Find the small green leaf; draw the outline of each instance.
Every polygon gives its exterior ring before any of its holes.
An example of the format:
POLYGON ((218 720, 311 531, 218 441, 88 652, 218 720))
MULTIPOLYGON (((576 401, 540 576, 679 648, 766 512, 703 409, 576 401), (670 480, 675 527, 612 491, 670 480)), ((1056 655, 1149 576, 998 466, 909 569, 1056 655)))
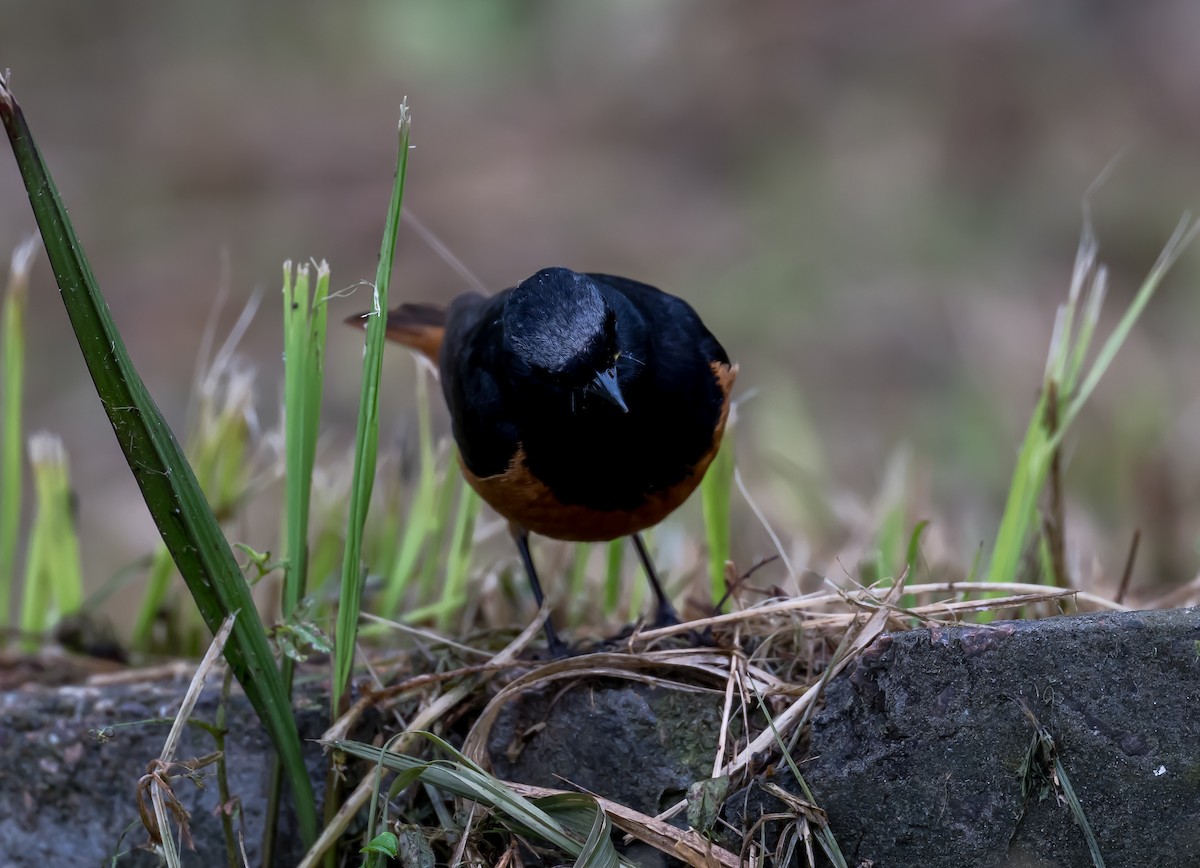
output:
POLYGON ((583 848, 575 862, 575 868, 618 868, 620 860, 611 838, 611 822, 605 812, 596 807, 593 824, 583 848))
POLYGON ((396 858, 399 853, 399 841, 396 835, 391 832, 382 832, 364 846, 360 852, 370 854, 381 854, 391 858, 396 858))

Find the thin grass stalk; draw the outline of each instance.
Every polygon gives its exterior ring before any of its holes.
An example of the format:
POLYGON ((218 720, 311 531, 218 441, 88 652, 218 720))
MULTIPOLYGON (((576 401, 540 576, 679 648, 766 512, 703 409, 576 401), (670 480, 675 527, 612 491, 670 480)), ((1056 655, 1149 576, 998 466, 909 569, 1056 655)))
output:
POLYGON ((1193 221, 1190 216, 1185 216, 1181 221, 1163 249, 1158 259, 1127 309, 1107 339, 1098 351, 1096 357, 1078 389, 1071 392, 1073 396, 1060 420, 1059 434, 1056 439, 1061 440, 1063 433, 1072 423, 1095 390, 1128 337, 1132 329, 1163 280, 1178 259, 1200 232, 1200 221, 1193 221))
MULTIPOLYGON (((590 803, 592 812, 602 812, 595 800, 583 794, 568 794, 567 800, 553 798, 533 800, 525 799, 483 770, 442 740, 428 733, 422 734, 450 756, 452 760, 420 760, 401 754, 355 742, 334 742, 334 747, 350 755, 375 762, 394 772, 416 774, 423 780, 443 790, 492 808, 500 820, 515 831, 532 834, 578 858, 591 835, 580 827, 576 809, 585 799, 590 803)), ((617 856, 614 851, 611 856, 622 866, 629 864, 617 856)), ((612 842, 606 838, 602 844, 611 850, 612 842)))
POLYGON ((362 388, 356 436, 355 454, 335 639, 334 666, 331 700, 335 716, 350 677, 353 664, 362 594, 366 573, 361 560, 362 541, 373 484, 379 429, 379 392, 386 324, 385 315, 408 158, 411 119, 406 101, 401 106, 398 128, 399 144, 395 179, 388 208, 373 296, 372 311, 367 324, 362 388))
POLYGON ((220 755, 216 770, 219 804, 224 808, 219 812, 225 848, 226 864, 231 868, 239 868, 240 863, 236 835, 233 824, 234 817, 238 815, 242 809, 229 786, 228 777, 229 755, 226 749, 226 737, 229 732, 227 725, 229 703, 233 679, 231 670, 226 668, 222 677, 221 691, 213 724, 212 736, 215 744, 215 749, 220 755), (232 809, 226 810, 225 805, 232 809))
MULTIPOLYGON (((47 579, 51 568, 49 561, 53 548, 53 520, 50 516, 55 507, 45 480, 45 473, 30 458, 34 473, 35 513, 29 534, 25 562, 25 574, 22 586, 23 592, 18 626, 23 635, 22 647, 28 652, 35 652, 40 641, 40 635, 45 629, 50 618, 51 600, 51 587, 47 579)), ((31 440, 30 451, 33 450, 34 436, 31 440)))
POLYGON ((1049 476, 1056 452, 1071 424, 1091 396, 1167 272, 1200 230, 1200 225, 1185 217, 1165 246, 1163 252, 1087 370, 1083 370, 1096 329, 1107 280, 1106 271, 1096 263, 1097 248, 1085 210, 1085 225, 1076 259, 1068 300, 1060 310, 1048 355, 1045 384, 1030 421, 1018 458, 987 574, 990 581, 1005 581, 1015 578, 1032 532, 1041 528, 1037 515, 1037 504, 1049 476), (1056 409, 1047 407, 1050 399, 1058 402, 1056 409), (1055 421, 1052 431, 1046 420, 1055 421), (1074 322, 1081 315, 1083 323, 1074 322))
POLYGON ((15 582, 16 554, 22 503, 22 471, 24 370, 25 364, 25 320, 30 270, 38 239, 33 236, 17 246, 12 255, 8 284, 4 300, 2 333, 3 354, 0 362, 3 366, 3 375, 0 432, 0 628, 8 625, 11 615, 10 608, 15 582))
MULTIPOLYGON (((416 573, 416 565, 429 536, 431 528, 430 518, 434 513, 438 490, 438 464, 433 434, 429 391, 430 367, 424 364, 417 364, 416 395, 418 422, 418 445, 419 461, 418 482, 403 529, 396 527, 401 539, 380 599, 380 611, 386 615, 395 615, 416 573)), ((453 473, 448 467, 446 473, 453 473)))
POLYGON ((605 574, 603 600, 603 610, 606 617, 612 617, 617 613, 621 598, 622 580, 622 569, 625 550, 625 539, 616 539, 607 543, 605 547, 605 574))
POLYGON ((426 538, 424 548, 425 557, 419 579, 416 605, 435 608, 440 605, 441 594, 437 591, 439 576, 443 576, 440 554, 445 550, 450 526, 450 516, 454 501, 453 495, 456 485, 461 485, 461 475, 447 467, 437 487, 433 509, 423 520, 427 523, 426 538))
POLYGON ((71 513, 69 473, 66 451, 58 436, 42 433, 30 437, 29 458, 35 485, 36 509, 26 573, 20 626, 29 643, 35 643, 37 637, 63 616, 78 612, 83 602, 82 573, 78 539, 71 513))
MULTIPOLYGON (((643 614, 647 595, 650 591, 649 575, 645 573, 644 567, 637 557, 637 573, 641 574, 642 580, 635 580, 631 582, 626 599, 626 607, 624 618, 628 623, 635 623, 643 614)), ((655 540, 657 533, 657 527, 646 530, 642 533, 643 541, 653 563, 658 564, 657 553, 655 549, 655 540)), ((665 572, 660 571, 659 578, 665 593, 670 597, 669 578, 665 572)), ((629 540, 621 539, 613 542, 626 543, 622 548, 623 552, 627 547, 629 540)))
POLYGON ((82 566, 78 534, 72 509, 69 461, 64 444, 56 437, 47 441, 48 454, 40 460, 35 454, 30 457, 37 476, 37 466, 40 462, 44 467, 42 483, 45 487, 45 499, 49 507, 51 521, 48 533, 52 548, 47 560, 50 573, 47 577, 53 596, 53 608, 57 619, 80 612, 84 600, 82 566))
MULTIPOLYGON (((209 371, 196 382, 196 409, 184 450, 208 503, 219 521, 229 520, 245 497, 251 478, 250 417, 253 404, 252 378, 248 372, 233 370, 226 355, 213 362, 209 371)), ((176 573, 169 550, 161 542, 155 553, 133 632, 132 644, 136 649, 149 650, 154 625, 161 615, 176 573)), ((197 654, 206 643, 204 623, 195 608, 183 607, 175 613, 182 643, 166 649, 175 654, 197 654)))
POLYGON ((363 557, 365 562, 371 565, 372 571, 380 581, 378 593, 384 589, 392 566, 397 560, 401 544, 400 528, 406 511, 404 500, 403 481, 395 470, 395 463, 390 461, 386 465, 378 467, 377 472, 381 477, 383 484, 376 487, 363 547, 363 557))
MULTIPOLYGON (((905 559, 904 574, 909 581, 913 580, 917 577, 921 551, 921 539, 929 524, 929 520, 921 520, 915 526, 909 538, 905 559)), ((900 599, 899 608, 906 609, 914 607, 917 603, 916 597, 911 594, 905 594, 900 599)))
POLYGON ((568 624, 575 624, 585 617, 585 613, 591 608, 590 595, 587 586, 587 570, 593 545, 586 543, 576 543, 567 575, 568 624))
MULTIPOLYGON (((645 606, 650 587, 648 577, 645 581, 633 581, 629 590, 625 620, 634 624, 646 611, 645 606)), ((659 575, 664 587, 664 591, 670 597, 670 592, 667 587, 667 579, 665 575, 659 575)))
MULTIPOLYGON (((293 618, 307 590, 309 551, 308 535, 313 475, 322 396, 329 276, 329 266, 324 260, 318 265, 315 292, 310 292, 310 270, 306 264, 294 269, 288 261, 283 264, 284 350, 285 370, 284 405, 286 516, 285 534, 287 559, 280 602, 281 614, 285 622, 293 618)), ((282 766, 276 758, 271 766, 262 847, 264 864, 273 864, 277 835, 277 824, 282 798, 282 766)), ((288 697, 292 695, 295 661, 285 653, 281 661, 281 675, 288 697)))
POLYGON ((731 505, 734 480, 734 427, 732 417, 728 422, 722 443, 701 484, 701 499, 709 557, 710 592, 712 601, 721 599, 725 592, 725 565, 731 556, 731 505))
POLYGON ((174 564, 170 552, 161 545, 156 548, 147 576, 146 587, 143 593, 141 605, 133 628, 131 642, 132 647, 142 650, 149 650, 153 640, 153 628, 162 611, 163 603, 166 599, 171 579, 175 574, 174 564))
POLYGON ((458 504, 447 561, 446 576, 442 596, 442 606, 438 621, 438 629, 445 631, 451 629, 455 617, 465 603, 467 581, 474 530, 481 503, 480 499, 462 478, 459 484, 458 504))
POLYGON ((315 292, 310 293, 309 266, 299 266, 293 275, 290 261, 284 264, 283 289, 285 352, 285 452, 287 516, 287 568, 284 576, 281 610, 285 619, 291 617, 307 591, 309 546, 308 537, 312 484, 322 396, 330 271, 327 263, 323 261, 317 266, 315 292))

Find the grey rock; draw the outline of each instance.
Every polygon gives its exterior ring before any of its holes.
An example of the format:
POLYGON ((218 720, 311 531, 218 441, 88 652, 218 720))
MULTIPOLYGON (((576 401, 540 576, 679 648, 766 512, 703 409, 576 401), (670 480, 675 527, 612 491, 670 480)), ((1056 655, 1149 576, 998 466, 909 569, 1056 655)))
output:
MULTIPOLYGON (((1073 616, 975 627, 925 629, 880 637, 850 672, 830 682, 824 709, 814 718, 809 752, 799 765, 851 866, 1092 866, 1083 833, 1051 787, 1021 771, 1035 731, 1022 702, 1049 733, 1108 866, 1200 866, 1200 611, 1192 610, 1073 616)), ((764 812, 782 810, 782 803, 763 791, 760 780, 729 800, 726 815, 737 827, 746 827, 764 812)), ((790 792, 799 790, 788 772, 780 772, 772 781, 790 792)))
MULTIPOLYGON (((0 868, 45 868, 58 865, 107 866, 113 854, 128 850, 115 864, 121 867, 158 865, 157 857, 139 848, 148 838, 137 817, 137 782, 160 752, 187 685, 186 679, 112 686, 27 687, 0 693, 0 868), (96 733, 115 726, 101 738, 96 733)), ((257 865, 272 750, 246 699, 235 689, 229 709, 226 744, 229 785, 245 814, 246 845, 252 863, 257 865)), ((227 864, 220 821, 214 812, 220 800, 213 766, 205 770, 203 790, 184 779, 174 780, 173 790, 190 813, 196 852, 184 851, 184 865, 211 866, 227 864)), ((314 698, 298 701, 297 710, 307 760, 315 781, 323 778, 322 750, 310 740, 320 736, 328 716, 324 705, 314 698)), ((295 865, 303 854, 291 812, 285 809, 277 865, 295 865)), ((189 725, 175 758, 182 761, 214 752, 212 735, 189 725)), ((214 722, 220 682, 206 687, 192 718, 214 722)))
POLYGON ((723 698, 717 693, 680 692, 612 678, 578 682, 564 691, 560 686, 522 693, 509 702, 498 718, 488 743, 494 772, 498 777, 538 786, 567 789, 574 785, 651 815, 681 799, 694 781, 710 776, 720 727, 723 698))
MULTIPOLYGON (((852 668, 829 684, 823 709, 814 718, 808 751, 797 759, 851 866, 1091 866, 1082 832, 1051 786, 1022 768, 1035 732, 1025 705, 1050 735, 1109 867, 1200 865, 1200 610, 1092 615, 892 634, 880 638, 852 668)), ((186 684, 156 682, 116 687, 25 688, 0 694, 0 867, 104 864, 124 830, 137 819, 135 786, 165 739, 168 723, 119 728, 104 742, 88 733, 118 723, 172 716, 186 684)), ((505 707, 488 742, 496 774, 533 784, 563 788, 570 782, 652 815, 682 797, 688 786, 711 772, 722 701, 718 694, 670 691, 632 682, 601 679, 522 694, 505 707)), ((251 864, 256 864, 271 748, 244 699, 230 708, 230 785, 245 806, 251 864)), ((181 780, 175 789, 190 811, 199 854, 185 856, 185 865, 224 864, 215 783, 202 791, 181 780)), ((784 809, 759 780, 728 798, 724 818, 737 828, 748 828, 764 813, 784 809)), ((317 694, 300 703, 302 733, 314 780, 321 781, 324 763, 314 739, 325 728, 325 700, 317 694)), ((211 753, 211 736, 189 728, 179 758, 211 753)), ((285 831, 278 866, 294 865, 302 852, 296 836, 285 831)), ((208 689, 195 716, 211 721, 215 715, 216 690, 208 689)), ((778 766, 768 782, 796 791, 785 766, 778 766)), ((121 866, 154 864, 147 853, 124 856, 121 866)), ((121 849, 146 840, 135 825, 121 849)), ((657 853, 644 853, 645 864, 663 864, 657 853)), ((782 831, 777 821, 767 831, 768 843, 782 831)))

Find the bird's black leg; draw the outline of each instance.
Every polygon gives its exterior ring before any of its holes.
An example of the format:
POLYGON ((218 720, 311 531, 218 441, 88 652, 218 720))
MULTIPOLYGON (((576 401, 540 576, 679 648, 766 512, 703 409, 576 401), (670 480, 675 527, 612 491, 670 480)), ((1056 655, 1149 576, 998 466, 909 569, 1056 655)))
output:
MULTIPOLYGON (((510 531, 516 544, 528 578, 535 600, 539 608, 544 604, 544 594, 539 581, 529 548, 528 532, 515 524, 510 526, 510 531)), ((569 652, 568 648, 557 635, 552 623, 552 617, 548 616, 544 624, 544 630, 547 640, 549 653, 556 658, 567 656, 569 652)))
POLYGON ((657 601, 656 615, 653 624, 654 628, 672 625, 680 623, 680 619, 676 610, 664 592, 644 542, 640 533, 634 533, 632 537, 637 552, 648 578, 657 601))

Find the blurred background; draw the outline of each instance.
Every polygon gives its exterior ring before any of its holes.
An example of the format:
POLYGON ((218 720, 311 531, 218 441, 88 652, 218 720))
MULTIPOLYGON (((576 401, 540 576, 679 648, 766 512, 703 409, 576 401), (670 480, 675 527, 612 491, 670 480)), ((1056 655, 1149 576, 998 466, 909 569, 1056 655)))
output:
MULTIPOLYGON (((1017 448, 1037 396, 1056 306, 1066 297, 1085 193, 1112 160, 1121 157, 1092 202, 1102 258, 1113 269, 1106 324, 1111 325, 1200 191, 1200 115, 1195 110, 1200 9, 1194 2, 977 2, 725 3, 714 0, 261 2, 156 3, 0 0, 0 54, 135 361, 170 421, 183 429, 202 335, 223 291, 217 334, 226 333, 256 288, 266 300, 238 350, 255 375, 259 424, 277 426, 282 371, 278 290, 283 259, 327 258, 338 290, 373 279, 394 160, 397 107, 407 94, 415 122, 405 203, 484 284, 501 289, 550 264, 629 275, 690 299, 741 367, 737 458, 743 476, 798 565, 820 574, 855 571, 842 557, 882 508, 901 503, 906 528, 929 518, 924 557, 960 576, 993 538, 1017 448)), ((1072 556, 1100 587, 1116 584, 1135 528, 1144 534, 1133 594, 1147 600, 1195 574, 1200 506, 1200 298, 1195 250, 1171 274, 1068 442, 1067 488, 1072 556)), ((151 549, 157 538, 84 370, 43 254, 38 255, 30 301, 27 429, 61 433, 71 457, 86 574, 99 583, 151 549)), ((325 455, 340 455, 353 440, 362 338, 330 326, 325 455)), ((443 301, 469 287, 411 227, 402 228, 391 299, 443 301)), ((413 361, 402 351, 387 359, 384 442, 402 454, 413 438, 413 361)), ((0 248, 11 249, 35 226, 15 166, 0 158, 0 248)), ((747 503, 735 500, 734 559, 744 568, 773 550, 747 503)), ((369 306, 368 289, 335 302, 331 322, 369 306)), ((700 527, 694 504, 680 520, 700 527)), ((762 583, 785 583, 779 568, 762 583)))

